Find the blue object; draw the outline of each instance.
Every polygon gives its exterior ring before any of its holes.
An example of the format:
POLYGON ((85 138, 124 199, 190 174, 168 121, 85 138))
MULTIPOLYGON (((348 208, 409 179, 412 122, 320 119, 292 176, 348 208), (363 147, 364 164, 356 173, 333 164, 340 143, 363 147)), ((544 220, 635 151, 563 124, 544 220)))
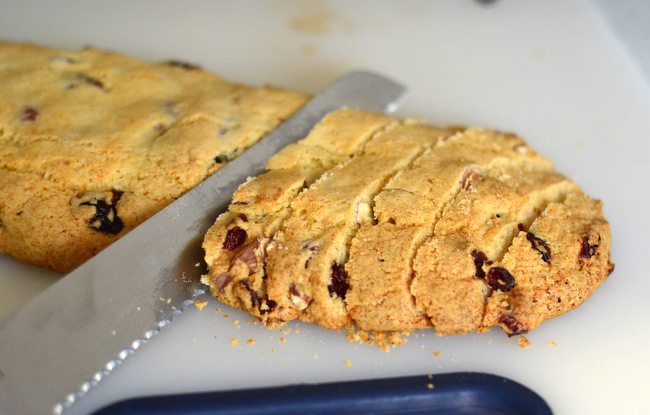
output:
POLYGON ((468 372, 317 384, 310 384, 242 390, 135 398, 113 404, 98 411, 94 415, 183 415, 323 415, 340 414, 443 415, 552 415, 551 409, 539 395, 519 383, 496 375, 468 372))

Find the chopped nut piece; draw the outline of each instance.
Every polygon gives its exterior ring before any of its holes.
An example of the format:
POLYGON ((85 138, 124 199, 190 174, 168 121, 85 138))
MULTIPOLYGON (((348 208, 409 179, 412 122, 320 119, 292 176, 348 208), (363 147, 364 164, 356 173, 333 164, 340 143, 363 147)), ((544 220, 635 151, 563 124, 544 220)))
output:
POLYGON ((289 293, 291 301, 299 310, 303 310, 307 308, 307 306, 311 303, 312 299, 308 296, 300 291, 298 287, 294 283, 290 287, 289 293))

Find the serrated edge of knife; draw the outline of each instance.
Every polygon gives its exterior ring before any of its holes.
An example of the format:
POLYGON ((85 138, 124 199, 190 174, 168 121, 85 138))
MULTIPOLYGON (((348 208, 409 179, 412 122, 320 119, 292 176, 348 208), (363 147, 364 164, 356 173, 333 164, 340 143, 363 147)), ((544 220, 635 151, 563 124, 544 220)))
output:
POLYGON ((208 292, 204 289, 197 289, 192 293, 191 297, 183 302, 180 307, 171 311, 169 317, 161 320, 156 324, 157 328, 145 332, 143 337, 132 342, 130 346, 120 351, 114 359, 108 361, 104 367, 93 375, 90 380, 83 382, 76 391, 69 393, 62 401, 55 404, 52 409, 52 413, 56 415, 62 415, 74 405, 78 400, 82 398, 92 389, 98 385, 101 380, 110 375, 115 368, 121 365, 124 360, 131 355, 138 349, 156 335, 160 333, 160 330, 171 323, 175 318, 179 316, 202 295, 208 292))
MULTIPOLYGON (((88 380, 79 385, 77 390, 68 394, 59 402, 54 404, 51 409, 51 413, 55 415, 62 415, 72 407, 77 401, 85 396, 91 390, 98 385, 100 381, 112 373, 115 368, 121 365, 124 360, 157 334, 159 334, 161 329, 169 324, 189 306, 193 304, 199 296, 206 293, 207 287, 203 289, 199 288, 194 289, 189 299, 185 300, 175 309, 170 310, 168 317, 161 320, 157 323, 157 328, 145 332, 144 336, 132 342, 129 347, 122 350, 112 359, 107 362, 102 369, 98 371, 88 380)), ((346 74, 329 85, 328 88, 333 86, 339 82, 345 77, 360 75, 362 74, 374 76, 383 80, 391 82, 396 87, 402 90, 393 98, 391 102, 386 102, 382 108, 366 108, 372 111, 380 111, 386 113, 392 113, 399 107, 406 97, 407 89, 393 80, 384 76, 371 71, 359 70, 355 70, 346 74)), ((335 110, 335 108, 331 108, 327 111, 335 110)))

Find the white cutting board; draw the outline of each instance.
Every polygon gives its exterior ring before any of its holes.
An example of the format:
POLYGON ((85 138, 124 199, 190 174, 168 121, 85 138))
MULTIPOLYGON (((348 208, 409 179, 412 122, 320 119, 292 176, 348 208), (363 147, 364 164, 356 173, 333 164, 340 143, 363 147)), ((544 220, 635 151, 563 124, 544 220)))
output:
MULTIPOLYGON (((421 117, 437 125, 460 124, 500 128, 520 133, 539 152, 555 161, 557 169, 574 179, 591 195, 602 200, 613 231, 613 258, 617 270, 582 307, 542 325, 527 336, 533 345, 524 350, 498 330, 480 335, 440 337, 423 331, 388 353, 371 346, 348 342, 342 334, 303 324, 288 324, 289 334, 247 322, 245 315, 211 301, 201 312, 192 307, 126 361, 75 407, 69 414, 85 414, 115 400, 143 394, 170 393, 458 371, 483 371, 512 378, 540 393, 557 414, 650 414, 649 352, 650 278, 648 271, 650 220, 646 212, 650 172, 650 83, 615 36, 596 7, 588 1, 527 1, 501 0, 487 7, 470 0, 432 1, 191 1, 78 1, 52 2, 25 0, 0 4, 0 38, 73 49, 91 45, 154 61, 176 59, 197 63, 232 80, 256 85, 269 84, 315 93, 342 73, 357 68, 373 69, 408 85, 412 93, 397 115, 421 117)), ((0 256, 0 316, 5 316, 52 282, 53 275, 0 256)))

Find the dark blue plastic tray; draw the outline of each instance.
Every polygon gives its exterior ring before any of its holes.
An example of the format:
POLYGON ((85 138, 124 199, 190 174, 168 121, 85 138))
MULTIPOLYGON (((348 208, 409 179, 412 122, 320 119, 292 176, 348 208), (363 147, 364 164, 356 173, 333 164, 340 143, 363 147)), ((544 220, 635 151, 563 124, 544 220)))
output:
POLYGON ((122 401, 99 410, 95 415, 163 415, 167 414, 206 415, 290 415, 353 414, 466 415, 551 415, 551 409, 539 395, 521 384, 499 376, 481 373, 461 372, 443 374, 318 384, 310 384, 243 390, 146 397, 122 401))

